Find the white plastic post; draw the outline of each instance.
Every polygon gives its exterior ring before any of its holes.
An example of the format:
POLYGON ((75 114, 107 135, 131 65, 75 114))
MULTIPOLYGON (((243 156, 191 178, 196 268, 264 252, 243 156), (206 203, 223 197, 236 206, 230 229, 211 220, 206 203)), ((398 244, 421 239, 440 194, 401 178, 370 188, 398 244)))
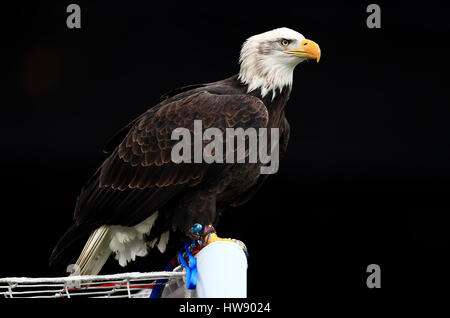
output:
POLYGON ((219 241, 210 244, 201 250, 196 256, 197 260, 198 280, 196 290, 196 297, 201 298, 246 298, 247 294, 247 260, 244 251, 237 244, 230 242, 219 241))

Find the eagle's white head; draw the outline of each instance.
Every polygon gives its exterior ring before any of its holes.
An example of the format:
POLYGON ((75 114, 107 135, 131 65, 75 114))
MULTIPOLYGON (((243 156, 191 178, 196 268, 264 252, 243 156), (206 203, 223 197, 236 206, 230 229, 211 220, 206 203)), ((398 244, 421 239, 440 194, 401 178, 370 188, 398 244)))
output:
POLYGON ((308 59, 315 59, 318 63, 321 53, 319 46, 315 42, 308 40, 301 34, 289 28, 279 28, 261 34, 255 35, 247 39, 242 47, 240 55, 240 65, 239 80, 248 86, 248 92, 260 88, 263 97, 272 91, 272 99, 275 97, 277 88, 280 92, 285 88, 291 88, 293 79, 293 71, 296 65, 308 59))

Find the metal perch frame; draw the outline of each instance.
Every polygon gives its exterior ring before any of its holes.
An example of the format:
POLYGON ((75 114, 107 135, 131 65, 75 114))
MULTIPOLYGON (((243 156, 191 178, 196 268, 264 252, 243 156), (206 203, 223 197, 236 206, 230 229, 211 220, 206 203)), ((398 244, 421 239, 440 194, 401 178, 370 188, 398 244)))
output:
POLYGON ((76 276, 45 278, 13 277, 11 278, 0 278, 0 294, 7 298, 68 298, 80 296, 98 298, 148 298, 153 287, 159 283, 155 282, 159 279, 164 279, 168 281, 165 284, 169 285, 175 281, 179 281, 181 286, 184 284, 185 272, 175 271, 173 272, 146 272, 142 273, 138 272, 108 275, 76 276))
POLYGON ((245 298, 247 287, 247 261, 246 256, 242 248, 234 242, 219 241, 209 244, 196 254, 196 268, 198 272, 198 280, 196 277, 196 286, 191 289, 186 288, 187 282, 186 269, 180 265, 172 271, 156 272, 137 272, 107 275, 90 275, 44 278, 15 277, 9 278, 0 278, 0 294, 7 298, 64 298, 81 297, 106 298, 149 298, 154 287, 163 285, 165 286, 160 296, 164 298, 219 297, 245 298))

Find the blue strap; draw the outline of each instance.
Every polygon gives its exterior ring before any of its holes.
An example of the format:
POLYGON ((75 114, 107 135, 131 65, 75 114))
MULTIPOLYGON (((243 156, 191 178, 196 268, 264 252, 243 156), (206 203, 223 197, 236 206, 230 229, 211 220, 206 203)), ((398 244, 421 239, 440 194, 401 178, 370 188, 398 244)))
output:
MULTIPOLYGON (((194 250, 197 244, 203 245, 201 240, 198 241, 192 240, 187 242, 183 248, 178 252, 178 259, 181 264, 186 270, 186 285, 188 289, 195 289, 197 284, 198 273, 197 271, 196 260, 193 256, 190 251, 194 250), (189 259, 187 263, 183 256, 183 251, 189 259)), ((164 289, 167 279, 160 279, 156 281, 149 298, 160 298, 164 289)), ((195 223, 192 227, 190 231, 194 237, 199 236, 199 234, 203 228, 202 224, 195 223)), ((174 262, 171 261, 164 269, 164 271, 171 271, 174 266, 174 262)), ((172 260, 175 261, 175 259, 172 260)))
MULTIPOLYGON (((160 279, 155 281, 155 283, 149 298, 161 298, 165 285, 165 283, 169 280, 165 279, 160 279)), ((166 266, 164 269, 164 271, 172 271, 173 267, 173 263, 171 260, 166 266)))
POLYGON ((186 270, 186 285, 187 289, 195 289, 197 284, 198 274, 196 260, 196 258, 190 253, 189 248, 190 244, 191 246, 191 242, 187 242, 189 243, 186 243, 183 249, 179 251, 178 256, 179 261, 181 264, 186 270), (187 263, 183 256, 183 250, 188 258, 188 262, 187 263))

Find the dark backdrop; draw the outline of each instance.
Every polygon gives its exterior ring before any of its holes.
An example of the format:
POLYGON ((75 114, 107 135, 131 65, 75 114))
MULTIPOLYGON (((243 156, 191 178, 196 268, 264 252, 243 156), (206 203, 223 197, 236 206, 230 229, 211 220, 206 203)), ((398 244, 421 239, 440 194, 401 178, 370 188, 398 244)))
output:
MULTIPOLYGON (((66 22, 68 1, 40 2, 27 0, 2 11, 6 25, 3 29, 5 90, 1 99, 2 124, 1 169, 1 253, 0 276, 54 276, 47 266, 47 260, 54 245, 71 223, 75 200, 81 187, 106 157, 101 150, 107 139, 119 128, 156 103, 164 92, 183 85, 215 81, 237 73, 240 46, 248 36, 282 26, 293 28, 319 44, 323 54, 320 63, 305 63, 297 67, 287 113, 292 129, 288 153, 279 170, 247 205, 225 213, 218 227, 220 235, 242 239, 249 248, 249 296, 297 297, 297 292, 329 291, 371 294, 366 287, 367 266, 374 263, 382 266, 382 292, 425 291, 446 287, 449 263, 445 258, 449 247, 448 214, 449 174, 448 83, 444 82, 448 73, 444 66, 450 29, 440 4, 431 2, 420 8, 407 3, 389 4, 379 1, 382 12, 382 29, 366 28, 367 1, 351 3, 341 1, 331 4, 311 1, 239 3, 219 2, 180 4, 169 1, 157 5, 148 1, 76 1, 81 7, 82 29, 67 29, 66 22)), ((132 269, 149 270, 152 266, 139 261, 132 269)), ((154 255, 154 264, 162 265, 168 260, 154 255)), ((121 270, 110 263, 109 271, 121 270)))

